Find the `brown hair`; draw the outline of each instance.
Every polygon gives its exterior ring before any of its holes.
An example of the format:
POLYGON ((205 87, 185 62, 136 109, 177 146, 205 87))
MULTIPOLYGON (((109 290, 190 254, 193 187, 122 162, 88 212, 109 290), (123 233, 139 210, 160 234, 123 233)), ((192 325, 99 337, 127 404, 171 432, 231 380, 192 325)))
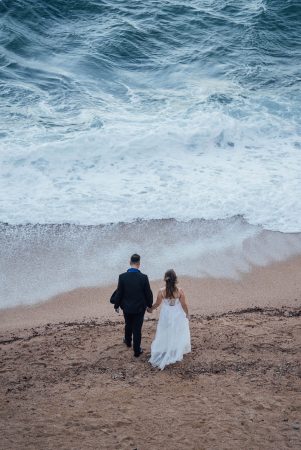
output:
POLYGON ((164 276, 164 280, 166 284, 165 290, 166 292, 166 298, 174 298, 174 294, 177 292, 177 288, 176 286, 178 279, 177 281, 177 276, 174 270, 172 269, 171 269, 167 271, 166 272, 164 276))

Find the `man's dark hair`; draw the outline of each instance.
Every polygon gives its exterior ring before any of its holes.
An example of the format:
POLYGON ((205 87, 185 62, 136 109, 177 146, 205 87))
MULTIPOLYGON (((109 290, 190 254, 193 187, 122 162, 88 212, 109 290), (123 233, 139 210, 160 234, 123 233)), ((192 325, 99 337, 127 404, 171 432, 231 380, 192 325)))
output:
POLYGON ((136 254, 133 254, 130 259, 130 263, 132 264, 136 264, 140 263, 140 255, 136 254))

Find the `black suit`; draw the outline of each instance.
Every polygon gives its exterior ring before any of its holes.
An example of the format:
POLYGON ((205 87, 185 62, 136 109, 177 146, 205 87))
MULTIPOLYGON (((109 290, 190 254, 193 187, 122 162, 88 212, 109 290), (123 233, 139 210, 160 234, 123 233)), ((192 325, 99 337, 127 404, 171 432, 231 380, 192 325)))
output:
POLYGON ((119 275, 118 285, 114 305, 115 309, 121 307, 123 311, 125 319, 125 342, 130 346, 133 337, 133 342, 134 352, 136 355, 140 353, 141 336, 141 332, 145 311, 147 307, 151 307, 153 303, 153 296, 147 275, 143 274, 138 270, 129 269, 128 271, 119 275))

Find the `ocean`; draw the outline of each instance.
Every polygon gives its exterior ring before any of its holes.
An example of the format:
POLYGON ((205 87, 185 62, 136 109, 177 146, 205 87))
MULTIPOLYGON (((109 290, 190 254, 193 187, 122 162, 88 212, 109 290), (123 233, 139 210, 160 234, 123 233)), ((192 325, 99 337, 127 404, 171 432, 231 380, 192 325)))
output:
POLYGON ((176 268, 180 275, 237 277, 254 264, 266 264, 301 252, 301 90, 301 3, 297 0, 173 0, 167 1, 103 0, 0 0, 0 307, 34 302, 78 286, 112 283, 134 250, 142 253, 146 269, 152 278, 160 277, 169 266, 176 268))

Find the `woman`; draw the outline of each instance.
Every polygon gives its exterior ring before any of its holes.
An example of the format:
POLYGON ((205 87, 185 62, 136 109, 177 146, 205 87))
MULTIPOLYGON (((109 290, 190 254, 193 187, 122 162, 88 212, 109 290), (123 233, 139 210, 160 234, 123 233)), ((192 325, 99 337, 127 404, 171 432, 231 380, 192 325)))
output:
POLYGON ((184 354, 191 351, 190 334, 188 316, 188 308, 186 302, 185 295, 182 289, 177 287, 177 277, 174 270, 168 270, 165 274, 164 278, 165 284, 165 288, 161 288, 158 293, 156 303, 147 311, 152 312, 162 304, 161 310, 156 332, 155 338, 151 346, 151 357, 149 361, 153 366, 163 369, 167 365, 182 360, 184 354))

